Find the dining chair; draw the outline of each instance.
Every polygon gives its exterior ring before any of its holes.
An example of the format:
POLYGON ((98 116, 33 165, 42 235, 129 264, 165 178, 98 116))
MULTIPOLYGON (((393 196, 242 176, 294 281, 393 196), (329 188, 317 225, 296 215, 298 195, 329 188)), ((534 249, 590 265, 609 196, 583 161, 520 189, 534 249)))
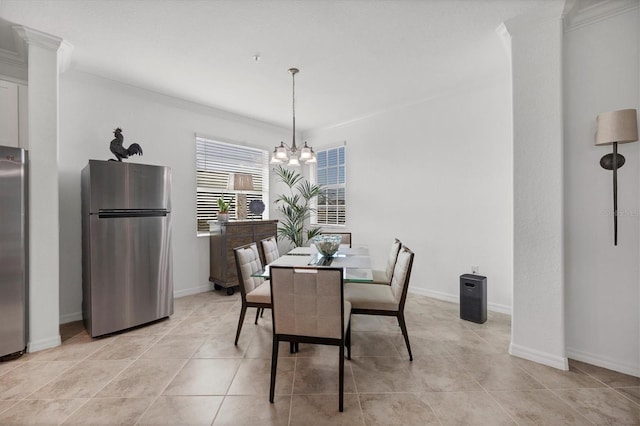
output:
POLYGON ((235 341, 235 345, 237 345, 245 317, 247 308, 252 307, 257 308, 255 324, 257 324, 259 313, 266 308, 271 308, 271 295, 269 282, 259 277, 252 277, 252 274, 262 271, 262 265, 256 244, 255 242, 234 249, 234 253, 241 296, 241 311, 235 341))
POLYGON ((276 237, 270 237, 260 241, 264 258, 263 260, 265 265, 269 264, 279 258, 280 256, 276 239, 276 237))
POLYGON ((390 251, 387 261, 386 270, 372 270, 374 284, 383 284, 390 285, 392 279, 393 273, 400 249, 402 245, 401 241, 395 238, 390 251))
POLYGON ((353 247, 352 246, 352 236, 351 232, 336 232, 322 231, 321 230, 320 235, 330 234, 331 235, 338 235, 342 236, 341 245, 348 245, 349 248, 353 247))
POLYGON ((351 359, 350 343, 351 339, 350 321, 351 305, 344 297, 343 274, 342 268, 323 268, 271 266, 270 271, 271 277, 270 281, 272 298, 273 334, 273 345, 269 402, 273 403, 277 368, 279 341, 286 341, 295 346, 299 343, 306 343, 339 346, 339 411, 343 412, 344 380, 344 350, 346 345, 348 359, 351 359))
POLYGON ((413 360, 404 314, 404 309, 413 262, 414 254, 409 248, 403 245, 399 252, 393 273, 390 286, 359 283, 345 283, 344 294, 345 299, 351 302, 351 314, 357 314, 391 316, 396 316, 403 335, 411 361, 413 360))

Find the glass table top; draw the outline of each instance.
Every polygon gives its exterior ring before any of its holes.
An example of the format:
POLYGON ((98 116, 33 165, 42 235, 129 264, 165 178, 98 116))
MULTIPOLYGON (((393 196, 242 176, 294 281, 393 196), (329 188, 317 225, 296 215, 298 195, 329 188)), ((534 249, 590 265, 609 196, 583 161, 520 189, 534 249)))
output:
POLYGON ((270 278, 269 267, 273 265, 281 266, 304 267, 310 266, 317 267, 336 267, 343 268, 344 272, 343 278, 345 282, 360 282, 364 283, 373 281, 372 271, 368 249, 361 247, 357 248, 341 247, 337 253, 331 257, 325 257, 319 254, 314 247, 297 247, 268 265, 266 265, 263 271, 251 275, 268 279, 270 278))

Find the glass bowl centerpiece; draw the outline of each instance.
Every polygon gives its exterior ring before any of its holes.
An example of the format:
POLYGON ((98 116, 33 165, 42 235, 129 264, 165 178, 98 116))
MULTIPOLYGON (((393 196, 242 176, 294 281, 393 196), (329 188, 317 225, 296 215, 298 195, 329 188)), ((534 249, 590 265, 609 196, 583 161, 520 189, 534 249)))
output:
POLYGON ((342 239, 341 235, 327 234, 315 236, 312 240, 318 251, 325 257, 330 257, 334 255, 339 249, 342 239))

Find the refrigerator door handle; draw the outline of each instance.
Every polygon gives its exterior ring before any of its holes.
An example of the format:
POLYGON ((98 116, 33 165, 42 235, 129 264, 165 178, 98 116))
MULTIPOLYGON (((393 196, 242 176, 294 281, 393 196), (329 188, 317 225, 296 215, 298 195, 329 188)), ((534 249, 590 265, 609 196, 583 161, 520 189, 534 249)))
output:
POLYGON ((98 218, 115 218, 138 217, 163 217, 170 213, 167 209, 100 209, 98 212, 98 218))

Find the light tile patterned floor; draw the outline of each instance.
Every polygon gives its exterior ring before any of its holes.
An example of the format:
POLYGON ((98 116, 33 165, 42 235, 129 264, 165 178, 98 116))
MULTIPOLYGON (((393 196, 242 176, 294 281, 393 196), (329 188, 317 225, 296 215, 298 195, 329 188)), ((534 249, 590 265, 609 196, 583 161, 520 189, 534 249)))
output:
POLYGON ((415 360, 409 363, 406 348, 395 319, 353 315, 353 359, 345 362, 345 412, 338 413, 338 349, 301 344, 299 354, 291 355, 285 342, 280 351, 275 403, 268 402, 271 347, 271 322, 269 310, 255 326, 253 309, 247 316, 238 347, 233 345, 240 307, 238 295, 227 296, 216 291, 177 299, 171 319, 104 338, 90 339, 79 322, 61 326, 62 347, 27 355, 15 361, 0 363, 0 424, 76 424, 329 425, 592 425, 640 425, 640 379, 578 362, 571 362, 571 371, 563 372, 507 355, 511 317, 490 313, 488 322, 480 325, 460 320, 457 305, 411 294, 405 311, 415 360))

